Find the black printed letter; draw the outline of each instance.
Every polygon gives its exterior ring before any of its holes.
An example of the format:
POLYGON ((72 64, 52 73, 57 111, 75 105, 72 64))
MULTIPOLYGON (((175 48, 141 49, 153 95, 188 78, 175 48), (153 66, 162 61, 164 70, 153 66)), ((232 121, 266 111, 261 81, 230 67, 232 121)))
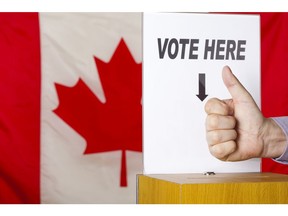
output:
POLYGON ((164 57, 168 42, 168 38, 165 38, 165 41, 163 47, 161 47, 161 38, 158 38, 158 43, 159 57, 161 59, 165 58, 164 57))

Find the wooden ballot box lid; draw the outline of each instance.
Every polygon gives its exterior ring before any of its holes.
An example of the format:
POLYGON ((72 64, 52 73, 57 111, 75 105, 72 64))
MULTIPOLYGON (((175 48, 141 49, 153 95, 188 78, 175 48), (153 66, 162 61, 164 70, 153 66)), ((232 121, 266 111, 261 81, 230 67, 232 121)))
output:
POLYGON ((241 203, 245 204, 254 203, 288 203, 288 175, 269 173, 207 173, 203 174, 169 174, 137 175, 137 203, 176 203, 221 204, 234 204, 241 203))

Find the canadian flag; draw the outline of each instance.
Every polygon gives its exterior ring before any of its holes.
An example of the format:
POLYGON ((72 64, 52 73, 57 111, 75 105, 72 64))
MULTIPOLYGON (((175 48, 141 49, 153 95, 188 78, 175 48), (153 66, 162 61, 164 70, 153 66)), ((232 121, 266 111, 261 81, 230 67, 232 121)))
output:
MULTIPOLYGON (((142 174, 142 105, 141 64, 142 60, 141 13, 0 13, 0 147, 0 203, 136 203, 136 174, 142 174)), ((287 50, 288 44, 288 13, 261 13, 261 43, 262 111, 266 117, 288 115, 288 54, 287 50)), ((268 159, 263 159, 262 171, 288 173, 288 167, 268 159)))
POLYGON ((0 99, 0 203, 136 203, 136 174, 142 173, 142 108, 141 101, 142 93, 141 13, 0 13, 0 45, 1 55, 0 74, 0 99))

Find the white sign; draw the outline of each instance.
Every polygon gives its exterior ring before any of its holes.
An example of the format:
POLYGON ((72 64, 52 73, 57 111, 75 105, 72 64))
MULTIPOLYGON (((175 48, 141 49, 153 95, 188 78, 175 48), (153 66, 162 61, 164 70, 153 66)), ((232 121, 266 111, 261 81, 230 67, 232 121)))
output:
POLYGON ((144 174, 199 173, 210 171, 215 172, 260 172, 260 159, 253 159, 242 162, 223 162, 215 158, 210 154, 206 140, 205 127, 206 114, 204 110, 204 105, 209 98, 215 97, 226 99, 231 97, 222 80, 222 67, 228 64, 233 72, 255 99, 256 103, 260 106, 260 16, 250 15, 191 14, 185 13, 144 13, 143 18, 143 139, 144 174))

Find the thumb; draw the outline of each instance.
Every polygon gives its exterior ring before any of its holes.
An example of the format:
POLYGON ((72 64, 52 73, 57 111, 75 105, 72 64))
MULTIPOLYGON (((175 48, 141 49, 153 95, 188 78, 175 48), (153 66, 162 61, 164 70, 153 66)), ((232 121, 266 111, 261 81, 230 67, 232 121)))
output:
POLYGON ((252 99, 253 100, 250 94, 249 93, 235 76, 232 72, 230 68, 228 66, 224 66, 223 70, 222 71, 222 78, 224 83, 231 95, 233 100, 240 101, 252 99))

